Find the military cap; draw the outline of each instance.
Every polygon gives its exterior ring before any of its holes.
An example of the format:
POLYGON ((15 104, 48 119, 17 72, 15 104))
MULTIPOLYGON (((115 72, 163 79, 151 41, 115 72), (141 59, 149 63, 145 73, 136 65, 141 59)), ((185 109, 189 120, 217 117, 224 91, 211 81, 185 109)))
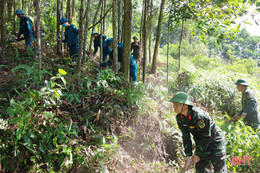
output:
POLYGON ((18 9, 15 11, 15 15, 21 14, 24 15, 25 14, 22 10, 18 9))
POLYGON ((245 86, 249 86, 249 83, 244 79, 238 79, 235 84, 237 85, 240 84, 245 86))
POLYGON ((174 96, 168 101, 172 102, 185 104, 193 106, 193 102, 192 104, 190 97, 187 93, 182 92, 178 92, 174 94, 174 96))
POLYGON ((60 21, 60 25, 62 25, 64 23, 69 21, 69 20, 65 18, 61 18, 60 21))

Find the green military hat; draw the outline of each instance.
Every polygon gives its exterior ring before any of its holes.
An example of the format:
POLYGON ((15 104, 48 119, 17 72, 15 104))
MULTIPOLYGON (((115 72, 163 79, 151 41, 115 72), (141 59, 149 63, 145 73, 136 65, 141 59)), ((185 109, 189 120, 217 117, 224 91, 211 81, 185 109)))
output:
POLYGON ((93 31, 91 35, 98 34, 97 31, 93 31))
POLYGON ((193 102, 192 104, 190 97, 187 93, 182 92, 178 92, 174 94, 174 96, 168 101, 172 102, 185 104, 193 106, 193 102))
POLYGON ((66 22, 69 22, 69 20, 65 18, 61 18, 60 21, 60 25, 61 25, 66 22))
POLYGON ((15 15, 21 14, 24 15, 25 14, 22 10, 18 9, 15 11, 15 15))
POLYGON ((238 79, 235 84, 238 84, 236 85, 240 84, 245 86, 249 86, 249 83, 244 79, 238 79))
POLYGON ((137 39, 137 40, 139 39, 135 36, 131 39, 137 39))

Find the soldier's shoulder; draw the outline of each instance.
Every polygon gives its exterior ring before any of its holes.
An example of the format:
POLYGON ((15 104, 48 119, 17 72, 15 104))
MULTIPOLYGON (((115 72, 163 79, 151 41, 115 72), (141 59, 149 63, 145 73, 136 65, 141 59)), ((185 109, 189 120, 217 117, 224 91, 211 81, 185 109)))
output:
POLYGON ((192 106, 194 107, 192 107, 193 114, 195 119, 202 119, 208 116, 208 113, 201 109, 197 107, 192 106))
POLYGON ((255 96, 254 92, 250 89, 247 88, 244 93, 245 96, 249 98, 250 98, 255 96))

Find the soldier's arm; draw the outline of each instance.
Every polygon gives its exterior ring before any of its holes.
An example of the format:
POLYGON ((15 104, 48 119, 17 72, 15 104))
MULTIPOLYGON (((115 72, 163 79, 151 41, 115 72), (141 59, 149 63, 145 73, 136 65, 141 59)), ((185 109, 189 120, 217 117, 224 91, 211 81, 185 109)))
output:
POLYGON ((210 125, 211 127, 211 121, 210 117, 202 117, 196 122, 196 126, 195 127, 200 137, 197 144, 195 154, 199 156, 200 157, 205 157, 209 155, 206 153, 211 139, 211 130, 210 125))
POLYGON ((182 133, 183 144, 186 156, 189 157, 187 156, 192 156, 193 152, 192 154, 192 142, 190 136, 190 134, 187 127, 184 127, 178 120, 177 118, 177 122, 178 126, 182 133))

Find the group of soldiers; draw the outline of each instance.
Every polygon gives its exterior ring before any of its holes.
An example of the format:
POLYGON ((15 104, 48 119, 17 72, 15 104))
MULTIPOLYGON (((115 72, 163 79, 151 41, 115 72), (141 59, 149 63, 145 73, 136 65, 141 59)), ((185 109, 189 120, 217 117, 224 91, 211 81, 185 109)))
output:
MULTIPOLYGON (((191 169, 195 163, 196 172, 210 172, 210 167, 213 165, 215 172, 227 172, 226 163, 226 151, 225 134, 218 126, 210 115, 201 109, 194 106, 188 94, 183 92, 177 92, 170 100, 173 104, 174 110, 177 114, 177 124, 182 133, 183 143, 186 155, 186 160, 184 168, 186 170, 191 169), (190 134, 192 134, 196 144, 196 150, 194 155, 192 151, 192 143, 190 134)), ((252 127, 255 131, 259 131, 260 121, 259 108, 256 96, 253 91, 248 88, 249 84, 245 79, 239 79, 236 83, 238 91, 242 93, 242 110, 231 119, 235 121, 242 117, 246 124, 252 127)), ((92 36, 94 39, 94 50, 93 55, 95 57, 102 39, 103 55, 102 59, 104 63, 100 63, 100 67, 108 67, 112 65, 113 61, 113 38, 106 39, 106 36, 93 31, 92 36)), ((65 39, 60 41, 67 43, 72 61, 76 60, 78 56, 79 42, 78 30, 75 25, 69 24, 69 20, 62 18, 59 23, 65 28, 65 39)), ((31 46, 34 38, 32 28, 32 21, 27 17, 25 17, 22 10, 17 10, 15 14, 20 18, 20 32, 16 34, 18 38, 22 34, 25 36, 26 46, 31 46)), ((130 77, 132 81, 137 81, 137 68, 136 61, 139 59, 140 45, 136 36, 134 36, 131 46, 131 50, 133 50, 133 56, 130 54, 130 77)), ((123 43, 119 43, 117 46, 118 50, 118 61, 122 63, 123 53, 123 43)))
MULTIPOLYGON (((182 133, 183 144, 186 156, 186 160, 184 170, 189 170, 195 165, 196 172, 202 173, 206 173, 211 172, 212 165, 215 173, 227 173, 226 160, 226 149, 225 134, 218 126, 215 122, 213 118, 206 112, 199 108, 195 107, 191 101, 190 97, 187 93, 179 92, 174 94, 174 95, 170 100, 173 104, 174 111, 178 114, 176 117, 178 126, 182 133), (193 154, 192 149, 192 143, 190 133, 193 137, 195 142, 196 150, 193 154)), ((254 131, 258 132, 260 129, 260 120, 259 107, 257 99, 255 95, 252 90, 248 88, 249 84, 245 79, 238 79, 235 84, 237 85, 237 90, 242 93, 242 110, 231 119, 236 121, 240 118, 243 118, 245 124, 251 126, 254 131)))
MULTIPOLYGON (((74 62, 76 61, 78 57, 79 41, 79 31, 75 25, 69 23, 69 20, 65 18, 61 18, 60 21, 60 25, 62 25, 65 29, 65 39, 63 40, 58 40, 65 43, 66 43, 69 49, 69 53, 73 63, 74 62)), ((100 63, 100 67, 104 68, 105 67, 111 67, 113 62, 113 38, 110 38, 106 39, 106 36, 102 34, 99 34, 95 31, 93 31, 91 35, 94 39, 94 51, 92 55, 95 57, 99 47, 101 47, 100 43, 101 45, 102 43, 103 50, 102 55, 103 53, 102 59, 102 63, 100 63), (101 40, 102 38, 102 42, 101 44, 101 40)), ((30 18, 26 17, 23 11, 18 9, 15 13, 20 19, 20 32, 16 34, 16 35, 19 40, 20 35, 23 34, 25 38, 27 47, 31 47, 34 38, 33 31, 33 26, 32 22, 30 18)), ((131 50, 133 50, 133 57, 131 53, 130 57, 130 79, 133 81, 137 81, 137 66, 136 62, 139 58, 140 43, 138 42, 138 38, 135 36, 133 37, 134 41, 131 45, 131 50)), ((122 63, 123 55, 123 43, 120 43, 117 45, 118 49, 118 61, 122 63)))

